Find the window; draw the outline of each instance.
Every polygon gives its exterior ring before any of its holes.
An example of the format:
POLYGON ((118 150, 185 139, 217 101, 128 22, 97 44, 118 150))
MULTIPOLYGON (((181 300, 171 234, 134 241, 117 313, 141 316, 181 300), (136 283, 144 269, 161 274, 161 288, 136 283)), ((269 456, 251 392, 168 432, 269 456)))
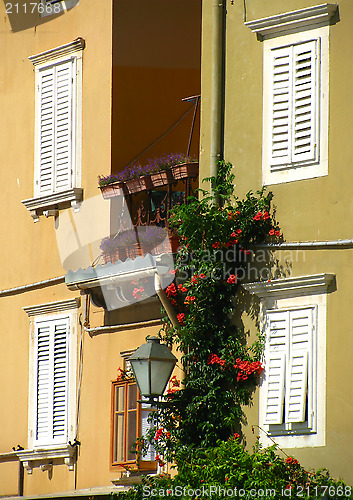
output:
POLYGON ((329 46, 329 27, 336 19, 337 5, 324 4, 245 23, 263 42, 264 57, 263 66, 263 185, 269 185, 328 175, 328 138, 329 46))
POLYGON ((68 444, 76 439, 76 413, 77 409, 76 394, 78 308, 80 304, 80 298, 55 302, 31 306, 23 308, 30 318, 29 367, 29 397, 28 420, 28 449, 23 451, 19 457, 28 472, 32 474, 32 468, 55 459, 55 463, 66 463, 71 471, 73 470, 75 458, 75 448, 68 444))
POLYGON ((81 167, 81 97, 82 51, 84 44, 83 39, 78 39, 71 43, 30 58, 35 67, 36 108, 34 186, 34 198, 22 201, 36 221, 41 214, 54 214, 48 210, 72 204, 75 208, 82 198, 80 167, 81 167))
POLYGON ((291 168, 297 165, 318 161, 318 131, 317 118, 319 113, 318 90, 318 64, 319 40, 313 40, 308 42, 272 49, 270 53, 270 59, 271 63, 269 76, 271 89, 270 122, 267 126, 271 127, 270 166, 272 172, 282 168, 291 168))
POLYGON ((259 296, 261 308, 261 319, 265 336, 264 366, 265 370, 261 378, 259 397, 259 420, 261 443, 265 446, 272 445, 271 436, 282 448, 295 448, 325 445, 326 343, 326 308, 328 292, 335 289, 335 278, 333 274, 323 274, 276 279, 269 281, 249 283, 242 285, 247 291, 259 296))
POLYGON ((270 431, 274 432, 284 430, 296 431, 301 432, 313 429, 313 417, 315 413, 316 353, 316 308, 307 308, 288 310, 271 310, 266 313, 266 321, 265 377, 264 384, 265 399, 264 423, 271 426, 270 431))
MULTIPOLYGON (((131 379, 125 381, 113 382, 112 385, 112 466, 118 466, 123 464, 136 463, 136 455, 131 451, 134 447, 136 439, 145 435, 151 424, 147 421, 152 407, 146 403, 137 403, 139 395, 136 383, 131 379)), ((140 469, 156 470, 155 453, 154 449, 151 445, 144 456, 143 455, 139 464, 140 469)))
POLYGON ((69 376, 68 367, 69 347, 68 343, 69 333, 69 317, 36 322, 35 331, 36 373, 36 401, 34 446, 43 444, 66 443, 68 439, 68 382, 69 376))

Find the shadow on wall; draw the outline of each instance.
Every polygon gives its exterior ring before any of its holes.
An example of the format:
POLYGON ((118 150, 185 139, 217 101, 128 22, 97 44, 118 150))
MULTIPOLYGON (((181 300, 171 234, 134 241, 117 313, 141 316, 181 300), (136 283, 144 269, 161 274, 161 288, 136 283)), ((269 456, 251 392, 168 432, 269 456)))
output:
POLYGON ((79 0, 23 0, 20 2, 8 2, 7 0, 3 0, 5 7, 5 19, 8 18, 11 26, 11 29, 13 33, 33 28, 52 20, 57 17, 63 15, 74 7, 79 4, 79 0))

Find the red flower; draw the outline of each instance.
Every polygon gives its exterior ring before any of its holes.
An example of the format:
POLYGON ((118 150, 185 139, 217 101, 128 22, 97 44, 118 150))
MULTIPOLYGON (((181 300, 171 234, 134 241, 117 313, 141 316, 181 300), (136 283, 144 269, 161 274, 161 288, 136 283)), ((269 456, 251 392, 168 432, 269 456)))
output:
POLYGON ((158 440, 161 436, 163 433, 163 429, 161 428, 157 430, 156 433, 155 438, 154 438, 157 442, 158 440))
POLYGON ((232 232, 230 236, 233 238, 237 237, 236 236, 236 233, 234 232, 232 232))
POLYGON ((198 283, 197 274, 195 274, 191 279, 191 284, 193 285, 198 283))
POLYGON ((279 237, 281 235, 280 231, 276 230, 278 231, 275 231, 275 236, 279 237))
POLYGON ((208 363, 209 365, 218 364, 221 366, 224 366, 226 363, 226 361, 219 358, 216 354, 212 354, 209 356, 208 363))
POLYGON ((206 278, 205 274, 201 273, 200 272, 199 278, 204 279, 206 278))
POLYGON ((275 232, 273 228, 269 231, 269 235, 271 235, 271 236, 275 234, 275 232))
POLYGON ((293 465, 299 465, 299 463, 297 459, 294 459, 293 461, 293 465))
POLYGON ((226 476, 225 479, 226 482, 230 479, 226 476))
POLYGON ((169 274, 174 275, 176 274, 176 270, 172 270, 172 268, 169 272, 169 274))
POLYGON ((237 282, 237 276, 235 275, 230 275, 227 280, 227 283, 230 284, 236 284, 237 282))
POLYGON ((288 484, 286 487, 286 489, 292 489, 292 485, 288 484))
POLYGON ((270 218, 269 213, 266 211, 265 211, 262 218, 264 219, 262 220, 266 220, 270 218))
POLYGON ((238 235, 242 233, 242 230, 241 229, 237 229, 236 232, 238 235))
POLYGON ((195 301, 196 297, 194 296, 187 296, 185 299, 184 304, 189 304, 187 303, 191 302, 195 301))
POLYGON ((177 316, 178 322, 179 320, 180 325, 184 326, 184 322, 185 314, 183 313, 179 313, 177 316))
POLYGON ((177 302, 174 298, 173 300, 172 298, 171 303, 173 306, 177 306, 177 302))
POLYGON ((253 220, 259 221, 260 220, 262 216, 262 212, 258 212, 253 218, 253 220))
POLYGON ((216 242, 212 244, 212 247, 216 249, 219 248, 220 244, 219 242, 216 242))
POLYGON ((169 432, 166 433, 166 438, 169 439, 170 439, 171 435, 171 433, 169 432))
POLYGON ((234 433, 233 437, 235 438, 233 439, 236 439, 240 437, 241 436, 237 433, 234 433))
POLYGON ((286 460, 287 465, 288 464, 291 464, 293 462, 293 458, 292 457, 288 457, 286 460))
POLYGON ((169 297, 178 295, 177 294, 177 290, 174 283, 171 283, 166 289, 166 295, 169 297))

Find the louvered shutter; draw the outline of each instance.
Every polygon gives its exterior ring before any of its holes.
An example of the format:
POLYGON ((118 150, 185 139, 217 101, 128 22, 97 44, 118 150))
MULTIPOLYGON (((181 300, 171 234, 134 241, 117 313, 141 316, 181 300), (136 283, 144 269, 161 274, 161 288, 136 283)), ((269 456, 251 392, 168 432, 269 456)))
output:
MULTIPOLYGON (((141 416, 141 435, 142 437, 146 436, 147 432, 153 427, 153 423, 147 421, 150 413, 147 409, 151 406, 144 403, 142 403, 141 416)), ((155 460, 156 452, 154 447, 150 444, 148 448, 141 458, 144 461, 153 461, 155 460)))
POLYGON ((38 192, 40 196, 72 188, 72 178, 75 167, 74 148, 74 127, 73 92, 75 85, 75 60, 71 60, 39 70, 39 154, 38 192))
POLYGON ((50 325, 44 325, 37 328, 37 400, 36 423, 36 441, 40 442, 48 440, 49 433, 50 417, 52 410, 50 404, 51 380, 51 376, 52 372, 50 362, 50 325))
POLYGON ((316 160, 317 122, 317 109, 318 104, 317 95, 317 41, 311 41, 293 46, 293 124, 292 163, 316 160))
POLYGON ((39 185, 39 194, 43 195, 52 193, 54 189, 54 133, 55 111, 55 68, 51 67, 40 71, 39 96, 39 177, 38 181, 39 185))
POLYGON ((271 166, 279 166, 288 164, 291 160, 291 146, 292 102, 292 76, 293 72, 292 55, 292 46, 271 50, 271 65, 270 69, 271 81, 271 117, 270 121, 271 131, 271 143, 270 147, 271 155, 271 166))
POLYGON ((290 351, 291 351, 289 368, 286 379, 286 392, 285 396, 286 404, 286 422, 304 422, 306 419, 306 408, 308 384, 308 365, 309 361, 312 356, 312 340, 313 318, 312 319, 313 310, 311 308, 290 311, 290 351))
POLYGON ((56 102, 55 125, 55 155, 54 159, 55 167, 55 191, 59 191, 71 188, 72 150, 72 71, 73 61, 57 65, 55 78, 56 82, 56 102))
POLYGON ((267 316, 267 347, 265 357, 265 411, 264 422, 267 424, 279 424, 283 422, 283 408, 285 391, 284 386, 285 380, 286 360, 288 356, 289 328, 289 319, 288 312, 269 312, 267 316))
POLYGON ((37 389, 36 428, 35 443, 43 445, 66 442, 67 438, 68 394, 68 337, 69 329, 68 318, 58 320, 54 320, 45 322, 39 322, 36 327, 37 339, 37 389))
POLYGON ((67 322, 56 323, 54 329, 54 351, 53 355, 54 359, 53 382, 53 439, 65 439, 67 427, 67 413, 68 375, 68 327, 67 322))

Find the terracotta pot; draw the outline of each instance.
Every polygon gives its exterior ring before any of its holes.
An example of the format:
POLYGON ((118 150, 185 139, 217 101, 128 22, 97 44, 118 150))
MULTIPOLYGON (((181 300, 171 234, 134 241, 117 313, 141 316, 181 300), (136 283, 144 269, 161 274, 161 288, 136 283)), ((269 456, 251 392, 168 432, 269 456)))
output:
POLYGON ((102 195, 104 199, 109 199, 118 196, 122 196, 125 194, 125 190, 124 183, 122 182, 117 182, 108 185, 102 186, 99 187, 101 191, 102 195))
POLYGON ((175 253, 178 251, 180 244, 179 237, 178 237, 174 235, 170 235, 169 238, 169 242, 165 240, 155 248, 151 249, 150 253, 153 255, 157 255, 170 252, 175 253))
POLYGON ((199 166, 199 164, 195 162, 191 162, 193 163, 186 163, 177 165, 172 167, 171 170, 173 176, 175 180, 177 180, 187 178, 193 178, 198 176, 199 166))
POLYGON ((125 190, 126 188, 127 193, 131 194, 151 189, 152 185, 150 176, 144 176, 136 179, 132 179, 125 182, 124 184, 125 190))
POLYGON ((120 248, 122 249, 116 249, 115 251, 107 252, 103 252, 102 254, 104 262, 104 264, 110 263, 115 264, 118 260, 125 261, 127 257, 125 249, 120 248))
POLYGON ((137 243, 134 244, 129 246, 125 248, 126 254, 126 258, 134 259, 143 254, 142 253, 142 252, 139 244, 137 243))
POLYGON ((154 173, 150 175, 152 186, 153 187, 158 187, 167 185, 172 183, 173 181, 173 177, 172 173, 170 169, 166 169, 168 170, 163 170, 159 172, 154 173))

